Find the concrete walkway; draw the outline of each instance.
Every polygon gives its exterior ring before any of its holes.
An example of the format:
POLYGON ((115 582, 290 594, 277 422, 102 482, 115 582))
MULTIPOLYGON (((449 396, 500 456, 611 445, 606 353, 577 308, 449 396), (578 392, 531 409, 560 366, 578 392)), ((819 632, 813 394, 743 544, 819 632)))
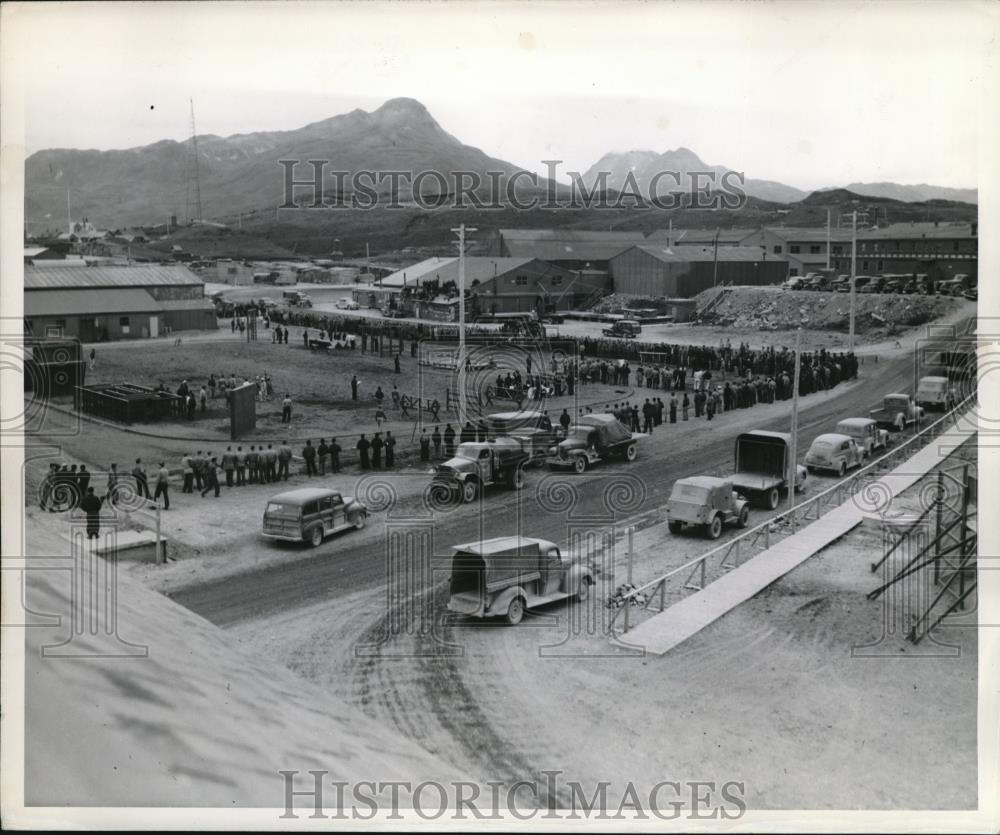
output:
MULTIPOLYGON (((662 655, 697 633, 860 524, 866 515, 854 499, 849 499, 817 520, 734 569, 695 594, 685 598, 664 611, 641 623, 623 637, 631 645, 642 647, 649 653, 662 655)), ((870 489, 873 496, 894 498, 921 479, 978 430, 974 418, 964 417, 951 429, 941 435, 891 472, 883 475, 870 489)))

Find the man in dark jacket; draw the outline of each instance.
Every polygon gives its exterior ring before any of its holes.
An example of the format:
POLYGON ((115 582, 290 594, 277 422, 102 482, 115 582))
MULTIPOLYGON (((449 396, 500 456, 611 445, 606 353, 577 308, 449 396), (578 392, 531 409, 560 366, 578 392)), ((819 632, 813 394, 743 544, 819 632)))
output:
POLYGON ((101 498, 95 495, 93 488, 88 487, 87 492, 80 503, 80 509, 83 510, 87 517, 86 527, 88 539, 97 539, 99 536, 100 524, 100 514, 102 502, 101 498))
POLYGON ((234 475, 236 462, 236 458, 230 445, 222 457, 222 468, 225 472, 226 476, 226 485, 231 488, 234 484, 234 475))
POLYGON ((326 460, 329 455, 330 450, 325 441, 326 440, 321 437, 317 452, 319 475, 323 476, 326 472, 326 460))
POLYGON ((455 448, 455 438, 456 434, 450 423, 447 423, 444 432, 445 457, 450 458, 454 456, 455 448))
POLYGON ((204 498, 209 491, 214 490, 215 497, 219 497, 220 493, 220 484, 218 478, 218 460, 214 457, 205 465, 203 484, 205 485, 200 495, 204 498))
POLYGON ((376 432, 371 442, 372 462, 373 469, 380 469, 382 465, 382 451, 384 444, 380 432, 376 432))
POLYGON ((302 456, 305 462, 307 476, 312 476, 317 474, 316 463, 316 448, 311 445, 311 440, 307 440, 305 446, 302 451, 302 456))
POLYGON ((329 446, 329 450, 331 461, 331 473, 339 473, 341 469, 340 455, 342 450, 341 446, 337 442, 336 438, 331 438, 329 446))
POLYGON ((385 445, 385 464, 387 469, 393 467, 394 463, 394 448, 396 444, 396 439, 391 435, 391 431, 387 431, 384 443, 385 445))
POLYGON ((367 440, 365 435, 363 433, 356 445, 359 454, 361 470, 368 470, 370 467, 369 452, 372 444, 367 440))
POLYGON ((276 480, 287 480, 289 476, 289 467, 292 457, 292 452, 287 441, 284 441, 277 454, 278 468, 276 476, 276 480))

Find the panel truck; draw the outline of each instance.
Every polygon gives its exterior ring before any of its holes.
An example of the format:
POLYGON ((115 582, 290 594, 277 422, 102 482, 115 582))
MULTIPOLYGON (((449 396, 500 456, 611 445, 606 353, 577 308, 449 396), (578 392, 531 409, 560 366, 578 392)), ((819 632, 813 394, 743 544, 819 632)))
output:
MULTIPOLYGON (((765 508, 773 510, 777 508, 781 494, 787 491, 787 481, 791 435, 787 433, 755 430, 738 435, 735 445, 735 455, 736 471, 731 478, 733 489, 765 508)), ((806 467, 796 465, 795 489, 798 493, 804 491, 807 477, 806 467)))

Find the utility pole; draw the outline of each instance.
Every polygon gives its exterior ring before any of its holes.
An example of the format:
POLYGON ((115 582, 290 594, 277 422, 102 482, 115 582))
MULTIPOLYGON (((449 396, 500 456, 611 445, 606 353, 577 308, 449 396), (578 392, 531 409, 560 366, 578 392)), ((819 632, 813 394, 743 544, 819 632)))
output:
POLYGON ((191 119, 192 140, 195 192, 195 197, 197 213, 197 220, 203 220, 202 205, 202 201, 200 187, 200 181, 199 162, 194 110, 193 99, 190 99, 191 119))
POLYGON ((855 333, 855 302, 856 290, 855 286, 856 274, 857 234, 857 211, 852 212, 852 249, 851 266, 850 289, 850 304, 849 343, 848 350, 853 353, 854 349, 855 333))
POLYGON ((459 260, 458 276, 459 308, 459 342, 457 383, 458 381, 458 417, 460 428, 465 425, 467 413, 466 406, 466 352, 465 329, 465 246, 466 234, 478 231, 472 227, 466 227, 463 222, 458 228, 452 228, 451 231, 458 234, 459 260))
POLYGON ((792 414, 791 427, 790 471, 788 479, 789 510, 794 509, 795 503, 795 488, 797 473, 797 443, 799 396, 800 368, 801 326, 796 332, 792 414))
POLYGON ((67 231, 69 234, 73 234, 72 222, 71 207, 70 194, 70 190, 71 189, 67 188, 67 231))
POLYGON ((831 266, 831 211, 828 207, 827 214, 826 239, 826 269, 829 270, 831 266))

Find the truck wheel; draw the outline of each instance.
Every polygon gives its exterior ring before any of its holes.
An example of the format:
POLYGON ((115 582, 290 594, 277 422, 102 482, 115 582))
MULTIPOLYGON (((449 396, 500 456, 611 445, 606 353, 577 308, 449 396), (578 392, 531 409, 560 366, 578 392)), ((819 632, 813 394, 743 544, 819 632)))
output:
POLYGON ((477 484, 473 481, 465 481, 462 487, 462 499, 464 503, 471 503, 476 499, 477 491, 477 484))
POLYGON ((839 467, 838 471, 838 475, 841 479, 845 476, 847 467, 846 466, 846 462, 842 461, 839 467))
POLYGON ((323 540, 323 531, 322 526, 318 525, 310 529, 308 540, 311 547, 317 547, 321 545, 323 540))
POLYGON ((809 465, 808 467, 807 465, 807 472, 810 474, 815 474, 816 470, 813 466, 809 465))
POLYGON ((673 534, 678 534, 682 531, 683 523, 679 521, 668 521, 668 527, 669 531, 673 534))
POLYGON ((708 538, 715 540, 721 536, 722 530, 722 520, 720 515, 716 514, 712 519, 705 527, 708 538))
POLYGON ((625 457, 627 461, 632 462, 636 459, 637 453, 636 446, 635 444, 631 444, 626 448, 625 457))
POLYGON ((739 528, 743 528, 747 527, 749 518, 749 509, 747 505, 744 505, 740 512, 737 520, 737 524, 739 528))
POLYGON ((521 467, 517 467, 513 472, 510 478, 510 487, 515 490, 519 490, 523 489, 525 482, 525 478, 523 470, 521 467))
POLYGON ((779 499, 779 490, 775 487, 770 490, 766 495, 765 501, 767 509, 772 510, 776 509, 778 507, 779 499))
POLYGON ((506 614, 506 622, 510 625, 517 625, 522 621, 524 614, 524 604, 522 599, 518 597, 512 600, 506 614))
POLYGON ((895 422, 895 427, 897 432, 903 432, 905 428, 905 420, 903 416, 899 414, 895 422))
POLYGON ((583 456, 578 456, 575 460, 573 466, 576 473, 581 474, 585 472, 587 468, 587 459, 583 456))
POLYGON ((366 522, 366 513, 361 512, 357 514, 354 520, 354 527, 359 530, 364 529, 366 522))
POLYGON ((577 602, 583 602, 587 600, 589 596, 590 585, 592 584, 592 580, 586 576, 581 576, 577 593, 575 597, 577 602))

